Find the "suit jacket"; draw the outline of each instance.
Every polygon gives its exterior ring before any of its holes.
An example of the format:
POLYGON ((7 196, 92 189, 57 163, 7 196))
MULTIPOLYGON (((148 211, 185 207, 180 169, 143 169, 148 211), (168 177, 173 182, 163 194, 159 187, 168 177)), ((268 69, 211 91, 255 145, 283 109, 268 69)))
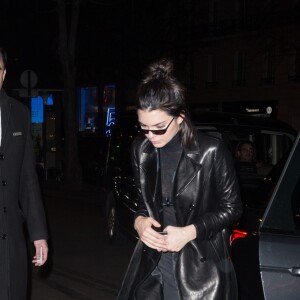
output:
MULTIPOLYGON (((189 147, 184 147, 175 176, 173 192, 178 226, 195 225, 197 233, 197 238, 189 243, 180 251, 176 265, 175 275, 177 280, 181 298, 188 300, 198 299, 217 300, 232 300, 237 298, 236 278, 229 254, 229 237, 230 233, 227 228, 238 219, 242 211, 239 189, 234 167, 229 153, 221 141, 200 133, 189 147)), ((132 151, 132 161, 138 193, 139 205, 136 215, 150 216, 162 223, 162 216, 159 212, 162 204, 160 170, 158 150, 144 137, 137 137, 133 144, 132 151)), ((159 261, 161 254, 155 250, 148 247, 139 241, 135 249, 118 296, 118 300, 133 299, 163 299, 161 282, 156 277, 151 275, 159 261)))
POLYGON ((41 198, 38 180, 36 173, 30 125, 30 113, 26 106, 7 96, 4 90, 0 90, 1 121, 2 125, 2 138, 0 150, 0 300, 26 300, 27 279, 28 275, 27 268, 27 264, 28 258, 26 248, 26 240, 24 234, 24 225, 26 225, 31 241, 48 238, 45 215, 41 198))

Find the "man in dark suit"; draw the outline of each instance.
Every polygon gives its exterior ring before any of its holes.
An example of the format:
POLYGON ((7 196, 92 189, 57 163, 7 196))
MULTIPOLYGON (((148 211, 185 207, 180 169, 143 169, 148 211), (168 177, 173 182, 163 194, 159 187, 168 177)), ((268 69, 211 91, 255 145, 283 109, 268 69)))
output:
POLYGON ((46 240, 48 237, 45 214, 41 199, 38 181, 35 169, 35 160, 33 150, 30 126, 30 116, 28 108, 24 105, 8 96, 2 88, 6 73, 7 56, 5 51, 0 45, 0 163, 0 300, 26 300, 27 278, 28 274, 27 269, 27 258, 26 241, 24 233, 24 225, 26 226, 30 239, 34 243, 35 249, 35 255, 32 262, 35 266, 41 266, 46 262, 48 253, 48 248, 46 240))

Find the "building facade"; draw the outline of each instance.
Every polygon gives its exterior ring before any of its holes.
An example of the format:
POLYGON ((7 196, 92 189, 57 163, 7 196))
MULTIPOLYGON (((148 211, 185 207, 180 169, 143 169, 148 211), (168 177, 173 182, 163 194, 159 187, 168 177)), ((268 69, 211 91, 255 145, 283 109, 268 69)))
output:
POLYGON ((259 114, 270 114, 279 119, 288 123, 298 130, 300 129, 300 119, 298 115, 300 111, 300 6, 299 0, 268 0, 264 1, 258 0, 213 0, 197 1, 191 0, 186 2, 184 14, 189 16, 184 22, 180 22, 172 29, 178 33, 177 44, 178 48, 176 58, 180 75, 184 80, 187 87, 187 95, 189 103, 199 103, 206 107, 215 110, 228 110, 249 113, 257 113, 260 106, 265 108, 265 113, 261 110, 259 114), (263 102, 267 105, 258 105, 263 102))

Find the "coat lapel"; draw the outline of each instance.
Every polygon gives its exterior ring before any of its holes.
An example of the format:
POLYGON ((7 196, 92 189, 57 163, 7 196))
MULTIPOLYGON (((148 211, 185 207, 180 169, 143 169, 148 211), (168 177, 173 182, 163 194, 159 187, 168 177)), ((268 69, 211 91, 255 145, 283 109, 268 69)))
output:
POLYGON ((200 155, 198 151, 187 152, 185 149, 182 153, 178 166, 175 177, 173 194, 175 198, 178 196, 193 179, 198 173, 201 167, 200 159, 200 155))
POLYGON ((1 149, 4 149, 6 144, 8 143, 9 137, 8 131, 10 115, 11 111, 11 104, 9 101, 9 99, 3 91, 0 104, 1 106, 1 125, 2 130, 1 145, 1 149))
POLYGON ((151 145, 149 144, 145 149, 142 154, 141 161, 141 181, 144 182, 144 192, 143 196, 148 205, 149 212, 151 216, 157 219, 159 214, 157 208, 158 208, 157 204, 161 203, 161 183, 159 155, 159 150, 151 145))
MULTIPOLYGON (((160 161, 159 150, 150 143, 143 150, 141 160, 141 172, 140 177, 141 181, 145 183, 143 196, 148 208, 150 215, 156 219, 159 217, 159 210, 161 206, 161 190, 160 161)), ((173 194, 176 202, 176 197, 182 193, 186 187, 196 176, 201 168, 201 160, 203 156, 198 149, 198 145, 195 144, 189 148, 185 148, 182 153, 176 172, 173 189, 173 194)))

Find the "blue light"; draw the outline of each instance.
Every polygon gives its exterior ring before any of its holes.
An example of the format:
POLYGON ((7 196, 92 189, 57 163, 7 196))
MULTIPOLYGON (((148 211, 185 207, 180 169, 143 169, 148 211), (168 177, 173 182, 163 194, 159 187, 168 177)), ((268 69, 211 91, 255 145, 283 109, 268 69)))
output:
POLYGON ((109 107, 107 111, 106 126, 109 127, 114 125, 115 123, 115 116, 114 118, 115 112, 115 107, 109 107))
POLYGON ((31 99, 31 119, 32 123, 43 123, 44 121, 44 102, 42 97, 40 96, 32 98, 31 99))
POLYGON ((107 137, 111 136, 111 127, 115 125, 115 109, 117 108, 113 107, 108 107, 107 111, 106 122, 106 126, 105 133, 107 137))
POLYGON ((53 98, 52 94, 50 94, 47 99, 46 104, 46 105, 50 105, 48 106, 53 105, 53 98))

